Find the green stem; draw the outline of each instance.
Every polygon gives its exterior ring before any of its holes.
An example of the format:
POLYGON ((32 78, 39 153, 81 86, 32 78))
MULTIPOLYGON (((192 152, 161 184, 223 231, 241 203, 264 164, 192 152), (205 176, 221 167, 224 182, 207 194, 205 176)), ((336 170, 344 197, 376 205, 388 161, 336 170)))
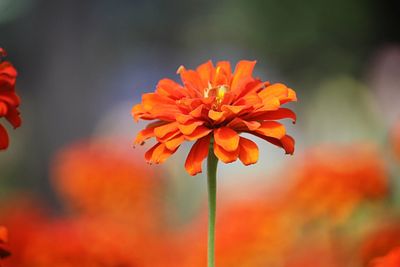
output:
POLYGON ((211 142, 207 161, 208 179, 208 203, 209 207, 208 226, 208 267, 215 267, 215 228, 216 206, 216 198, 217 184, 216 180, 218 160, 214 153, 213 148, 213 142, 211 142))

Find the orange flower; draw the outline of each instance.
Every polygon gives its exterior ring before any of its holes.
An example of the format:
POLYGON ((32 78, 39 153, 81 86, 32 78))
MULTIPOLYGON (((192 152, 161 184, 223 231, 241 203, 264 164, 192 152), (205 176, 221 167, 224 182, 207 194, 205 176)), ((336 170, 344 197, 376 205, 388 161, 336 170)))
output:
POLYGON ((302 218, 315 218, 327 216, 337 222, 341 222, 348 217, 357 206, 364 201, 370 200, 381 199, 388 193, 388 175, 386 167, 378 150, 373 145, 365 144, 355 144, 353 145, 325 145, 309 150, 301 161, 294 165, 292 169, 285 176, 293 180, 293 184, 287 193, 286 198, 287 207, 299 211, 302 218), (329 150, 329 154, 325 153, 329 150))
POLYGON ((396 267, 400 266, 400 247, 397 247, 389 252, 388 254, 382 257, 377 258, 372 261, 370 265, 372 267, 396 267))
POLYGON ((285 103, 296 101, 296 93, 291 89, 280 83, 272 84, 260 80, 252 76, 255 61, 239 61, 233 74, 229 62, 221 61, 214 67, 211 60, 199 66, 196 70, 188 70, 181 66, 177 72, 181 77, 183 86, 169 79, 160 80, 154 93, 147 93, 142 96, 142 103, 133 107, 132 114, 136 121, 140 119, 147 120, 157 120, 138 133, 134 144, 143 144, 145 140, 155 137, 157 142, 145 155, 146 160, 151 163, 162 163, 177 150, 184 141, 196 141, 190 151, 185 164, 186 171, 193 176, 202 171, 201 165, 203 160, 207 157, 210 143, 213 139, 215 155, 224 163, 235 162, 238 158, 246 165, 255 164, 258 159, 258 147, 253 141, 239 136, 240 133, 250 133, 284 149, 289 154, 294 153, 294 139, 286 134, 285 126, 275 120, 289 118, 295 121, 296 117, 295 113, 289 109, 280 107, 285 103))
POLYGON ((0 226, 0 260, 6 257, 10 256, 10 253, 6 245, 8 241, 8 233, 6 228, 2 226, 0 226))
MULTIPOLYGON (((1 62, 2 57, 6 56, 6 52, 0 47, 0 118, 5 117, 11 124, 15 128, 19 127, 21 123, 21 119, 19 115, 18 107, 20 103, 20 99, 15 92, 15 85, 17 73, 15 69, 10 62, 7 61, 1 62)), ((7 132, 5 128, 0 124, 0 150, 7 148, 9 144, 9 140, 7 132)))
POLYGON ((76 214, 86 214, 90 216, 113 218, 120 221, 129 221, 129 225, 135 225, 134 229, 152 229, 162 223, 161 212, 155 212, 162 204, 161 196, 163 192, 162 179, 158 179, 153 170, 143 162, 138 162, 136 157, 129 151, 119 149, 107 139, 102 139, 89 142, 80 142, 70 145, 59 153, 56 158, 52 174, 55 187, 65 201, 66 206, 76 214))
POLYGON ((382 225, 366 236, 365 240, 363 240, 362 245, 359 251, 359 257, 364 267, 365 266, 374 259, 385 255, 389 253, 392 248, 396 247, 400 247, 400 229, 398 220, 392 221, 389 219, 390 222, 382 225))

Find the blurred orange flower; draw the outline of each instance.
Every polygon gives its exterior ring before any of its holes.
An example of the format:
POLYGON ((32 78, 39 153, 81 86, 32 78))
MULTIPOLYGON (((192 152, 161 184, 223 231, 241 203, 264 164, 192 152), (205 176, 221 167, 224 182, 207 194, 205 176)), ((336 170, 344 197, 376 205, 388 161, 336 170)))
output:
POLYGON ((362 244, 360 251, 360 258, 363 264, 366 265, 374 259, 380 257, 382 257, 389 253, 392 248, 396 247, 400 247, 400 230, 399 221, 387 223, 381 226, 376 229, 374 229, 372 233, 368 234, 362 244))
POLYGON ((163 188, 162 177, 156 177, 152 168, 145 164, 138 162, 132 151, 119 148, 109 140, 102 139, 90 142, 82 142, 71 145, 59 152, 53 165, 52 174, 52 181, 56 189, 64 200, 65 204, 70 211, 76 214, 85 214, 91 216, 111 218, 128 223, 138 231, 143 228, 153 228, 162 223, 162 192, 163 188))
MULTIPOLYGON (((4 117, 8 120, 11 125, 15 128, 19 127, 21 123, 21 119, 19 115, 19 110, 17 109, 20 103, 20 99, 15 92, 15 87, 17 72, 10 62, 6 61, 2 62, 1 63, 2 57, 6 56, 6 52, 0 47, 0 118, 4 117)), ((7 132, 5 128, 0 123, 0 150, 7 148, 9 144, 9 140, 7 132)))
POLYGON ((6 257, 10 256, 9 248, 7 247, 8 237, 8 233, 6 228, 2 226, 0 226, 0 263, 1 265, 1 260, 6 257))
POLYGON ((286 134, 285 126, 275 120, 289 118, 295 121, 296 117, 295 113, 289 109, 280 107, 285 103, 296 101, 296 93, 291 89, 280 83, 271 84, 253 77, 252 73, 256 62, 243 60, 238 63, 233 74, 229 62, 225 61, 218 62, 215 68, 211 61, 202 64, 195 70, 188 70, 182 66, 177 71, 183 81, 183 86, 169 79, 160 80, 154 93, 147 93, 142 96, 142 103, 133 107, 132 114, 136 121, 140 119, 147 120, 157 120, 138 133, 135 144, 142 144, 149 138, 156 138, 157 142, 145 155, 146 160, 151 163, 162 163, 177 150, 184 141, 196 141, 190 151, 185 164, 186 171, 193 176, 202 171, 201 162, 207 157, 210 143, 213 139, 214 151, 215 155, 224 163, 235 162, 238 158, 246 165, 257 163, 258 157, 258 147, 253 141, 239 136, 240 133, 250 133, 284 149, 287 153, 292 154, 294 150, 294 139, 286 134))
POLYGON ((327 216, 339 221, 347 217, 357 204, 365 200, 382 198, 388 193, 388 174, 384 163, 378 151, 374 146, 366 144, 355 144, 353 145, 324 145, 308 151, 298 163, 294 164, 288 176, 293 184, 286 194, 286 203, 293 209, 298 210, 302 218, 311 218, 327 216))
POLYGON ((400 247, 397 247, 392 250, 386 255, 382 257, 377 258, 372 261, 370 265, 372 267, 396 267, 400 266, 400 247))

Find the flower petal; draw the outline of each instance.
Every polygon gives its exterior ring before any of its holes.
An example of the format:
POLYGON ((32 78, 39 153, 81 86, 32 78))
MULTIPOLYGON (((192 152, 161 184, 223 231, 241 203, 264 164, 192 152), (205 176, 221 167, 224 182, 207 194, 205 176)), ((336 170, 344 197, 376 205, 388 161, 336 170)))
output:
POLYGON ((247 121, 237 117, 233 119, 227 126, 237 131, 254 131, 260 127, 261 125, 261 123, 257 121, 247 121))
POLYGON ((178 123, 176 122, 172 122, 161 126, 159 126, 154 129, 154 133, 156 137, 161 138, 162 138, 168 134, 177 130, 178 130, 178 123))
POLYGON ((214 67, 211 61, 212 60, 210 60, 205 63, 201 64, 196 70, 198 73, 204 85, 208 85, 208 83, 212 81, 214 72, 214 67))
POLYGON ((199 139, 198 139, 192 147, 187 157, 185 164, 185 168, 190 175, 195 175, 202 172, 202 164, 203 160, 207 157, 209 150, 210 143, 210 139, 211 135, 208 135, 199 139))
POLYGON ((193 133, 197 127, 202 125, 206 122, 198 120, 196 121, 194 121, 188 122, 184 124, 178 124, 178 127, 182 134, 187 135, 189 135, 193 133))
POLYGON ((221 108, 222 111, 229 112, 236 115, 237 114, 244 110, 251 107, 247 106, 248 105, 223 105, 221 108))
POLYGON ((239 158, 242 162, 244 165, 248 165, 253 164, 257 162, 259 157, 259 151, 257 145, 252 141, 248 139, 241 137, 240 136, 239 149, 239 158))
POLYGON ((14 128, 14 129, 19 127, 20 126, 22 121, 21 122, 21 117, 19 116, 20 112, 15 108, 10 108, 8 111, 8 112, 5 117, 10 123, 14 128))
POLYGON ((216 129, 214 132, 214 138, 215 142, 225 150, 228 151, 236 151, 239 145, 239 136, 236 131, 235 131, 228 127, 223 127, 216 129))
POLYGON ((216 122, 223 120, 224 117, 225 119, 226 112, 221 111, 223 112, 216 111, 211 109, 210 111, 209 109, 208 116, 209 118, 216 122))
POLYGON ((158 94, 166 96, 173 99, 179 99, 188 95, 184 88, 181 85, 170 79, 163 79, 158 82, 156 91, 158 94))
POLYGON ((240 86, 246 78, 251 78, 254 67, 256 63, 256 61, 252 61, 242 60, 243 61, 239 61, 236 67, 235 71, 233 75, 233 79, 231 85, 231 91, 235 92, 236 91, 240 88, 240 86))
POLYGON ((285 119, 287 118, 292 119, 293 123, 297 122, 296 121, 296 115, 292 110, 285 108, 278 108, 280 109, 276 110, 261 112, 258 114, 251 114, 247 117, 245 118, 248 118, 252 120, 258 120, 256 121, 263 120, 276 120, 285 119))
POLYGON ((138 144, 143 145, 146 140, 152 137, 154 137, 154 128, 146 128, 142 130, 141 130, 137 135, 134 141, 134 144, 138 144))
POLYGON ((286 154, 290 154, 291 156, 294 152, 295 148, 295 141, 291 136, 287 135, 286 135, 280 139, 270 137, 261 135, 253 132, 252 134, 261 138, 271 143, 272 144, 282 148, 285 150, 286 154))
POLYGON ((166 148, 165 144, 161 143, 157 143, 157 144, 152 147, 152 148, 145 153, 145 159, 150 163, 155 163, 157 164, 162 163, 176 151, 177 150, 170 150, 166 148))
POLYGON ((0 124, 0 150, 6 149, 7 148, 9 144, 9 140, 7 132, 5 128, 0 124))
POLYGON ((271 137, 279 139, 285 136, 286 132, 285 126, 283 124, 273 121, 264 121, 266 122, 262 122, 261 125, 255 132, 264 136, 271 137))
POLYGON ((191 141, 193 141, 203 137, 209 134, 212 130, 204 126, 200 126, 196 128, 193 133, 189 135, 185 135, 185 139, 191 141))
POLYGON ((183 135, 178 135, 171 139, 166 142, 165 143, 167 149, 172 150, 176 150, 185 140, 185 139, 183 135))
POLYGON ((180 75, 183 83, 187 89, 191 92, 192 97, 202 97, 204 89, 209 85, 205 84, 204 84, 200 76, 196 71, 190 70, 184 70, 180 72, 180 75))
POLYGON ((218 144, 214 142, 214 153, 222 162, 226 163, 230 163, 236 161, 239 155, 239 149, 238 149, 235 151, 227 151, 222 147, 218 145, 218 144))

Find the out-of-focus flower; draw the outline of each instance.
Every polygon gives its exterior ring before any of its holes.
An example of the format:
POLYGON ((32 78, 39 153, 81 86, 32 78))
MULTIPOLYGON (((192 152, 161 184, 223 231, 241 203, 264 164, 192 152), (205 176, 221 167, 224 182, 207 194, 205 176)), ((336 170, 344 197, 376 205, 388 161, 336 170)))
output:
POLYGON ((0 265, 2 259, 7 257, 10 256, 10 252, 8 246, 7 247, 8 237, 8 232, 6 228, 2 226, 0 226, 0 265))
POLYGON ((294 182, 293 186, 287 192, 285 201, 289 207, 287 208, 298 210, 302 218, 312 218, 328 216, 336 220, 340 220, 346 218, 356 205, 365 200, 382 198, 386 195, 388 188, 388 175, 383 161, 376 148, 371 145, 363 144, 352 144, 354 145, 341 146, 325 145, 309 151, 304 154, 304 158, 298 163, 297 167, 293 167, 290 175, 294 182))
POLYGON ((400 227, 398 222, 394 222, 382 226, 376 229, 370 234, 368 234, 363 242, 360 251, 360 258, 363 265, 365 266, 375 258, 382 257, 389 253, 391 249, 396 247, 400 247, 400 227))
MULTIPOLYGON (((285 256, 285 252, 293 245, 298 236, 298 229, 294 223, 280 207, 271 202, 264 195, 247 200, 235 201, 230 203, 226 203, 219 206, 219 214, 217 222, 217 228, 218 230, 216 246, 216 266, 226 267, 235 266, 251 267, 254 266, 277 266, 285 256)), ((185 230, 178 234, 183 241, 190 252, 185 254, 188 264, 183 266, 206 266, 204 255, 207 249, 206 244, 206 228, 203 226, 207 216, 202 216, 201 218, 197 218, 192 225, 185 230)))
POLYGON ((229 62, 221 61, 214 67, 211 60, 199 66, 196 70, 188 70, 181 66, 178 70, 182 80, 183 86, 169 79, 160 80, 154 93, 147 93, 142 96, 142 103, 133 107, 132 114, 136 121, 140 119, 147 120, 157 120, 138 133, 135 144, 143 144, 145 140, 154 137, 158 142, 145 155, 146 160, 151 163, 162 163, 177 150, 184 141, 195 141, 186 160, 185 167, 189 174, 196 175, 202 171, 201 165, 203 160, 207 157, 210 143, 213 139, 213 147, 215 155, 224 163, 235 162, 238 158, 246 165, 257 163, 258 157, 258 147, 253 141, 239 136, 240 133, 250 133, 284 149, 287 153, 292 154, 294 150, 294 139, 286 134, 285 126, 275 120, 289 118, 295 121, 296 115, 289 109, 280 107, 284 104, 296 100, 296 93, 291 89, 280 83, 272 84, 260 80, 252 76, 255 61, 239 61, 233 74, 229 62))
MULTIPOLYGON (((19 113, 18 107, 20 103, 20 99, 15 92, 15 86, 17 74, 16 70, 10 62, 6 61, 1 62, 2 58, 6 56, 6 52, 0 47, 0 118, 5 118, 15 128, 19 127, 21 123, 21 119, 19 113)), ((8 148, 9 143, 9 139, 8 134, 5 128, 0 123, 0 150, 8 148)))
POLYGON ((334 254, 336 251, 332 248, 328 248, 322 245, 314 247, 308 245, 310 244, 306 244, 302 247, 298 246, 295 251, 291 251, 290 255, 283 259, 284 262, 285 260, 284 267, 343 267, 343 265, 339 263, 338 256, 334 254))
POLYGON ((373 260, 370 265, 370 267, 396 267, 400 266, 400 247, 397 247, 392 250, 386 255, 373 260))
MULTIPOLYGON (((150 232, 137 233, 133 230, 129 230, 129 226, 110 221, 94 219, 63 219, 61 220, 51 221, 37 229, 29 241, 29 246, 25 246, 24 256, 21 261, 28 265, 37 267, 54 266, 72 267, 76 266, 89 267, 112 266, 130 267, 141 266, 163 266, 161 265, 151 265, 158 261, 158 257, 162 257, 165 261, 165 266, 168 266, 168 259, 166 251, 168 246, 166 242, 162 240, 163 236, 156 235, 150 232)), ((173 245, 169 250, 173 252, 173 245)))
POLYGON ((53 180, 55 187, 63 198, 66 206, 75 213, 101 217, 111 218, 128 223, 135 229, 152 228, 162 223, 162 189, 161 177, 156 177, 154 171, 147 165, 137 160, 138 156, 129 151, 118 149, 108 140, 98 140, 91 142, 83 142, 72 145, 61 151, 56 158, 53 169, 53 180))

